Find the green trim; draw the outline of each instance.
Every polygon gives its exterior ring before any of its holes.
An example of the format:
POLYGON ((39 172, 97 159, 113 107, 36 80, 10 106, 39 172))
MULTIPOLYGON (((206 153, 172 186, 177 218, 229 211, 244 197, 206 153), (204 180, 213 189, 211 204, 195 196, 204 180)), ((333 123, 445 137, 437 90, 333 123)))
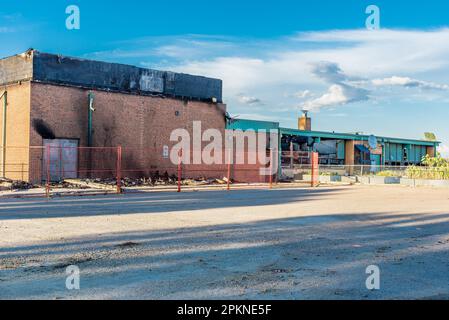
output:
POLYGON ((275 122, 263 121, 256 120, 242 119, 236 119, 229 121, 226 126, 226 129, 233 130, 244 130, 242 131, 251 130, 257 131, 260 130, 275 130, 279 129, 279 123, 275 122))
MULTIPOLYGON (((280 135, 291 135, 311 137, 327 138, 334 139, 351 140, 364 141, 368 141, 370 135, 364 135, 341 133, 326 132, 316 131, 303 131, 295 129, 284 128, 280 128, 280 135)), ((383 143, 387 142, 392 143, 403 144, 407 144, 427 146, 436 147, 441 143, 438 141, 429 141, 409 139, 396 138, 377 136, 379 142, 383 143)))

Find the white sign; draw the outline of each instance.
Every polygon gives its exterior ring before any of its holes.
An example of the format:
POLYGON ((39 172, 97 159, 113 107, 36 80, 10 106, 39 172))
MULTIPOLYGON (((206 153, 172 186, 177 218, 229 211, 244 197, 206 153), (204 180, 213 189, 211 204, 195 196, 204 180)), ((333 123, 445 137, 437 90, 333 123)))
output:
POLYGON ((163 158, 165 159, 169 158, 169 147, 166 145, 164 145, 163 148, 163 158))

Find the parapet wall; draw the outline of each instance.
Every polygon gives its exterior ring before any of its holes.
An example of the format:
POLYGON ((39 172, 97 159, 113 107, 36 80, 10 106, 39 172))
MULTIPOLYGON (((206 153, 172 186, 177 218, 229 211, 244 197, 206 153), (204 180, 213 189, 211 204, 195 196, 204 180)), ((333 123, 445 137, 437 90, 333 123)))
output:
POLYGON ((147 95, 159 95, 194 100, 222 103, 222 80, 173 72, 146 69, 128 65, 90 60, 69 57, 30 50, 22 54, 0 60, 0 85, 15 83, 26 80, 32 80, 36 82, 80 87, 84 88, 147 95))

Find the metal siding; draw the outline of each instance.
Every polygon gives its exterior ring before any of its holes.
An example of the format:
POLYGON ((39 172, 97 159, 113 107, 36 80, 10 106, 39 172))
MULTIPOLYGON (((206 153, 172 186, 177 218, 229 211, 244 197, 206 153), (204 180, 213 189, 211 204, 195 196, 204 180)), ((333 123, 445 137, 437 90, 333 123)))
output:
MULTIPOLYGON (((282 128, 281 126, 280 130, 281 134, 287 134, 300 136, 311 137, 316 137, 332 139, 354 140, 359 141, 368 141, 369 137, 368 135, 361 135, 345 133, 326 132, 318 131, 303 131, 296 129, 282 128)), ((400 144, 408 144, 428 146, 434 146, 435 142, 424 141, 425 140, 404 139, 387 137, 377 136, 378 140, 385 143, 400 144)), ((438 144, 440 142, 436 142, 438 144)))
POLYGON ((275 122, 262 121, 243 119, 236 119, 229 123, 227 125, 227 129, 234 130, 256 130, 254 131, 261 130, 277 130, 279 127, 279 123, 275 122))
POLYGON ((373 161, 374 161, 375 165, 379 166, 380 164, 381 166, 381 157, 380 155, 372 154, 370 156, 370 160, 373 161))
POLYGON ((416 155, 416 159, 417 163, 421 163, 422 161, 423 155, 424 157, 423 151, 427 150, 426 149, 426 147, 421 146, 417 146, 416 151, 417 149, 416 155))
POLYGON ((402 162, 403 160, 403 146, 398 144, 396 148, 397 154, 396 158, 397 160, 395 161, 402 162))
MULTIPOLYGON (((49 177, 51 181, 60 181, 65 178, 78 178, 78 140, 68 139, 52 139, 54 140, 44 139, 43 142, 43 148, 42 167, 44 168, 49 167, 49 177), (48 155, 46 147, 49 146, 50 153, 48 155), (47 159, 49 155, 49 160, 47 159)), ((43 181, 47 180, 47 170, 42 170, 42 179, 43 181)))
POLYGON ((421 148, 420 146, 413 146, 414 151, 413 152, 413 162, 418 163, 419 163, 419 156, 421 148))
POLYGON ((427 148, 423 146, 421 148, 421 153, 420 162, 422 162, 422 159, 426 156, 427 152, 427 148))
POLYGON ((337 158, 340 160, 344 160, 345 158, 345 141, 341 140, 342 141, 338 141, 337 146, 337 158))
POLYGON ((384 161, 390 161, 390 145, 389 143, 385 143, 384 146, 384 161))
POLYGON ((396 151, 396 144, 390 144, 390 155, 389 160, 392 161, 396 161, 397 152, 396 151))
POLYGON ((412 145, 408 145, 406 146, 407 152, 407 162, 413 162, 415 161, 414 152, 414 146, 412 145))

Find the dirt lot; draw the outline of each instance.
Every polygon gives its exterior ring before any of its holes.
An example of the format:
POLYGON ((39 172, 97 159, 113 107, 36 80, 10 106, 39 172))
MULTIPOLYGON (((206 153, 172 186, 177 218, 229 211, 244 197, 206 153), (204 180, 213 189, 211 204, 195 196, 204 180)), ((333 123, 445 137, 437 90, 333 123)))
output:
POLYGON ((0 199, 0 299, 86 299, 90 298, 107 299, 320 299, 449 298, 449 189, 416 189, 401 187, 348 186, 270 190, 213 191, 177 193, 142 193, 120 196, 74 197, 51 199, 0 199), (65 270, 68 265, 77 265, 81 271, 81 290, 69 292, 65 286, 66 277, 65 270), (365 288, 366 266, 378 265, 381 271, 381 290, 369 291, 365 288))

